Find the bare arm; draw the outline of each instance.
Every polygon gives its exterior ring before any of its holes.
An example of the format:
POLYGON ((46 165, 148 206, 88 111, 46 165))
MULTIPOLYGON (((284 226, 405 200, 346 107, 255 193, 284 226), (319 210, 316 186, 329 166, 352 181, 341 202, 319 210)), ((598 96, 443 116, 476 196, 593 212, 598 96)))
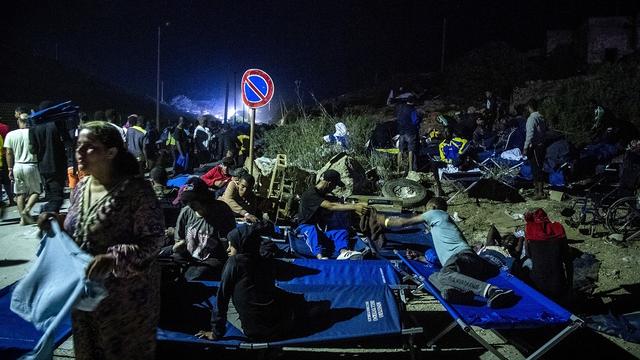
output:
POLYGON ((235 200, 235 196, 237 192, 237 188, 236 184, 232 181, 230 181, 226 188, 224 193, 221 198, 221 200, 228 204, 232 211, 237 214, 243 216, 248 212, 235 200))
POLYGON ((379 219, 379 223, 383 224, 384 228, 398 227, 402 227, 417 224, 424 222, 422 215, 418 215, 410 218, 390 217, 379 219))
POLYGON ((6 157, 8 169, 11 171, 14 165, 14 156, 13 152, 11 148, 5 148, 6 152, 6 157))
POLYGON ((361 203, 349 204, 344 204, 332 202, 326 200, 321 203, 320 207, 330 211, 355 211, 359 214, 363 213, 365 209, 369 209, 366 205, 361 203))

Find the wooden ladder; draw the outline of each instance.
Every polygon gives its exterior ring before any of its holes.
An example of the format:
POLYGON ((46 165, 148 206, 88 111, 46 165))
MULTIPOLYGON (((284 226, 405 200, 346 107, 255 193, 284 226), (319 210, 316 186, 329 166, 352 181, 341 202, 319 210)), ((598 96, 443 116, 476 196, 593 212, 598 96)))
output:
POLYGON ((286 177, 287 161, 287 156, 284 154, 277 154, 275 166, 272 171, 271 181, 269 187, 268 198, 273 200, 275 203, 275 222, 279 218, 288 216, 293 198, 295 185, 292 179, 286 177))

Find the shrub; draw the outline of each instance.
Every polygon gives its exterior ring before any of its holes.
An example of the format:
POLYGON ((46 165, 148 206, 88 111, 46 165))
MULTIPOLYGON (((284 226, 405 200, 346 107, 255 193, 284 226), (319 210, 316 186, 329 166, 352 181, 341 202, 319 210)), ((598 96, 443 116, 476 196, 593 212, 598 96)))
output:
POLYGON ((274 158, 278 153, 287 154, 289 163, 292 165, 308 171, 314 171, 321 168, 331 157, 340 152, 340 148, 326 144, 322 137, 335 132, 335 123, 342 121, 346 125, 349 132, 350 148, 349 153, 366 168, 370 166, 369 158, 365 153, 365 145, 371 134, 376 122, 375 118, 362 115, 347 115, 341 119, 335 119, 328 116, 302 117, 270 131, 265 134, 265 155, 274 158))
POLYGON ((592 124, 593 110, 589 105, 589 100, 594 99, 607 109, 613 113, 616 118, 630 122, 638 126, 640 125, 640 75, 638 69, 639 59, 635 57, 613 64, 605 64, 590 78, 575 78, 564 81, 556 96, 544 99, 541 105, 541 111, 556 129, 570 133, 576 142, 582 142, 586 140, 588 131, 592 124))

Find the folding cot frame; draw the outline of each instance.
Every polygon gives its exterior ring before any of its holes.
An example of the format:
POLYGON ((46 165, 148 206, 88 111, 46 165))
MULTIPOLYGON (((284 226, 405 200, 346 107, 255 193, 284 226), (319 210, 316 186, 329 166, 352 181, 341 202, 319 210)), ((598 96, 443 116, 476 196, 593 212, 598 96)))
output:
MULTIPOLYGON (((418 290, 423 290, 429 293, 437 299, 445 309, 455 319, 452 322, 433 338, 427 342, 427 348, 433 348, 436 342, 458 326, 465 332, 498 358, 506 360, 507 358, 477 333, 474 329, 475 325, 467 324, 457 310, 443 299, 438 290, 402 255, 396 251, 396 254, 401 260, 414 274, 410 274, 405 271, 398 269, 400 273, 404 275, 403 280, 410 280, 418 284, 418 290)), ((527 359, 538 359, 555 346, 574 331, 583 326, 584 321, 576 316, 571 314, 566 327, 528 356, 527 359)), ((496 329, 482 329, 489 330, 503 341, 508 344, 510 342, 496 329)), ((518 348, 522 351, 524 349, 518 348)))
POLYGON ((447 203, 451 203, 455 197, 456 197, 461 193, 466 193, 478 184, 482 179, 493 179, 513 189, 516 189, 502 178, 525 163, 521 161, 514 165, 510 166, 501 165, 491 157, 488 158, 479 163, 476 162, 480 170, 478 175, 459 178, 460 179, 450 179, 446 177, 447 173, 442 174, 443 179, 452 182, 459 190, 447 200, 447 203), (465 181, 474 180, 471 184, 466 187, 458 186, 457 181, 465 181), (498 171, 492 170, 495 168, 499 169, 498 171))
MULTIPOLYGON (((176 332, 168 331, 159 328, 159 340, 198 343, 205 345, 210 345, 219 346, 231 349, 250 350, 262 350, 270 348, 281 348, 287 350, 301 350, 312 348, 306 345, 320 344, 325 340, 313 341, 306 343, 298 341, 293 343, 289 340, 272 342, 249 342, 238 328, 228 323, 227 326, 227 340, 212 342, 206 340, 198 339, 186 336, 175 336, 176 332)), ((405 285, 401 284, 398 278, 393 264, 389 264, 389 270, 393 273, 396 280, 390 279, 385 280, 387 277, 382 269, 374 273, 379 273, 385 286, 392 292, 400 292, 399 296, 401 300, 405 301, 402 290, 416 288, 412 285, 405 285)), ((424 333, 423 327, 415 327, 405 328, 400 320, 400 332, 386 335, 403 336, 408 336, 408 343, 410 346, 410 351, 414 351, 413 342, 413 337, 417 334, 424 333)), ((298 259, 281 259, 284 261, 292 263, 305 264, 316 262, 324 264, 328 264, 332 260, 298 259)), ((396 301, 388 306, 398 307, 398 315, 401 316, 404 307, 396 301)), ((328 341, 354 341, 350 338, 343 339, 333 339, 328 341)), ((338 263, 350 264, 356 266, 355 262, 345 261, 339 261, 338 263)), ((215 286, 217 282, 206 281, 206 285, 215 286)), ((369 336, 376 336, 374 335, 363 335, 365 336, 352 339, 365 339, 369 336)), ((362 276, 362 273, 355 271, 360 274, 356 276, 362 276)), ((293 284, 294 289, 297 284, 293 284)), ((397 299, 397 295, 392 297, 397 299)), ((343 350, 348 348, 339 348, 343 350)))

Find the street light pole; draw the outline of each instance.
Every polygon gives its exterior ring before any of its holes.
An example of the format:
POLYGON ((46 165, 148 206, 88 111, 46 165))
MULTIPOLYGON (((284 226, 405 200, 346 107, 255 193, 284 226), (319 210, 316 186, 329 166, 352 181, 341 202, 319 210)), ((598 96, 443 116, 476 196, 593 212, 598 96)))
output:
POLYGON ((158 26, 157 41, 157 83, 156 106, 156 127, 159 132, 160 129, 160 53, 161 45, 160 47, 161 41, 161 26, 158 26))

